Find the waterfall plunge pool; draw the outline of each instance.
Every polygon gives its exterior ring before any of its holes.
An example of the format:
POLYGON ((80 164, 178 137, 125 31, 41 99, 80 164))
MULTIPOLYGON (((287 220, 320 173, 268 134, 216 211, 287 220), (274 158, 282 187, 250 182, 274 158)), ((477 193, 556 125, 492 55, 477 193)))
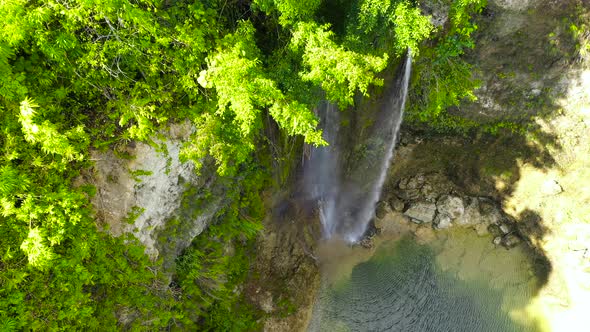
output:
POLYGON ((323 254, 325 263, 322 267, 322 285, 317 297, 308 331, 464 331, 468 332, 531 331, 541 331, 525 309, 539 289, 538 266, 523 244, 509 251, 495 246, 488 237, 478 237, 473 231, 462 229, 452 229, 445 231, 437 231, 434 239, 420 245, 410 233, 395 239, 385 240, 378 243, 373 251, 358 247, 351 248, 336 244, 327 245, 323 254))

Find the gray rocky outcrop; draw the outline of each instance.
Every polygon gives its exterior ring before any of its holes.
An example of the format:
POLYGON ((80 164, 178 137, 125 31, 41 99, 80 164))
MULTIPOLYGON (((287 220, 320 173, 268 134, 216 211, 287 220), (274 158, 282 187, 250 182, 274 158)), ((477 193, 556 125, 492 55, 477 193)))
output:
POLYGON ((256 240, 256 254, 253 258, 252 271, 256 271, 256 277, 249 278, 244 286, 244 295, 254 306, 266 313, 262 330, 267 331, 304 331, 310 319, 315 297, 320 285, 320 276, 317 261, 317 237, 321 232, 318 224, 310 223, 304 203, 296 201, 285 202, 278 194, 272 207, 282 210, 281 213, 268 214, 264 220, 264 228, 256 240), (283 210, 282 206, 290 205, 293 207, 283 210), (289 302, 289 307, 285 306, 289 302))
POLYGON ((434 203, 426 202, 418 202, 411 205, 403 214, 409 217, 413 221, 417 223, 428 223, 432 222, 435 216, 436 212, 436 206, 434 203))
POLYGON ((192 132, 192 128, 189 124, 171 126, 164 134, 166 140, 154 139, 152 144, 133 142, 116 150, 96 151, 90 152, 95 163, 93 167, 80 181, 96 186, 97 192, 91 201, 96 211, 100 227, 117 236, 127 233, 133 234, 146 248, 146 253, 154 259, 166 252, 166 260, 170 263, 185 248, 189 245, 193 238, 202 232, 220 205, 220 200, 208 201, 202 204, 181 204, 190 196, 196 203, 199 193, 216 190, 214 171, 203 169, 200 176, 196 175, 194 166, 191 162, 183 163, 178 160, 182 143, 192 132))
POLYGON ((463 216, 465 209, 463 201, 460 197, 456 196, 448 195, 442 195, 437 201, 436 206, 437 212, 437 216, 435 220, 435 224, 437 228, 442 229, 447 228, 451 225, 453 221, 463 216))
POLYGON ((396 212, 405 209, 403 216, 418 224, 425 224, 432 223, 432 229, 445 229, 453 226, 469 228, 473 229, 477 235, 482 236, 490 234, 494 237, 493 243, 509 248, 516 246, 521 241, 514 224, 504 213, 498 203, 487 197, 481 197, 464 194, 452 184, 450 180, 440 173, 434 173, 426 174, 420 173, 415 175, 399 179, 396 190, 390 194, 389 202, 379 202, 375 224, 379 229, 387 226, 396 212))

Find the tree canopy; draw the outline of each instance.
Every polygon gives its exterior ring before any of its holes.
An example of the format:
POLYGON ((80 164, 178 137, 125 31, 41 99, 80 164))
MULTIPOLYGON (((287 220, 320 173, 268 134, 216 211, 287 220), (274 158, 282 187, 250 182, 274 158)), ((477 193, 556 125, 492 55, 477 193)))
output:
MULTIPOLYGON (((383 84, 379 74, 410 47, 416 55, 433 30, 429 18, 421 13, 418 0, 355 0, 346 5, 344 0, 280 0, 226 1, 212 0, 176 1, 148 0, 4 0, 0 2, 0 98, 0 259, 0 330, 39 329, 64 330, 112 327, 120 323, 113 312, 120 307, 130 308, 141 325, 141 317, 158 316, 148 324, 157 328, 192 322, 177 305, 178 301, 158 286, 157 262, 149 262, 133 239, 116 239, 97 231, 88 197, 95 190, 91 186, 73 187, 72 183, 89 164, 89 149, 100 149, 131 140, 151 141, 163 124, 189 119, 197 129, 184 148, 183 157, 199 165, 206 156, 214 157, 219 175, 230 177, 250 171, 269 119, 286 135, 302 137, 307 144, 325 145, 314 109, 323 97, 343 107, 352 105, 356 94, 368 95, 369 86, 383 84)), ((235 202, 251 197, 255 187, 250 180, 235 187, 235 202)), ((237 223, 243 222, 234 211, 223 215, 237 223)), ((185 261, 182 268, 198 266, 185 261)), ((240 202, 232 208, 242 209, 240 202)))

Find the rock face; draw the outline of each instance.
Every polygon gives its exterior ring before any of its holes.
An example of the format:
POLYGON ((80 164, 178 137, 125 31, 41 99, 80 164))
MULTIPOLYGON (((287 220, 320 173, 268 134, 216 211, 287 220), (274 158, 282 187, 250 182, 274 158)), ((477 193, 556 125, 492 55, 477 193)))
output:
MULTIPOLYGON (((263 327, 263 331, 304 331, 308 323, 314 303, 315 295, 320 285, 320 277, 316 259, 314 255, 316 236, 320 234, 319 221, 317 225, 310 223, 305 211, 296 204, 289 204, 293 207, 274 215, 267 215, 264 221, 264 231, 257 239, 255 260, 252 267, 255 275, 248 280, 245 286, 245 295, 249 301, 267 314, 263 327)), ((273 207, 285 205, 278 201, 273 207)))
POLYGON ((110 150, 105 152, 93 151, 92 158, 96 161, 92 171, 84 180, 96 186, 97 192, 92 201, 102 227, 115 236, 130 233, 134 235, 145 245, 147 254, 155 260, 163 250, 169 253, 172 259, 191 243, 193 238, 202 232, 211 217, 217 210, 220 204, 219 200, 202 206, 191 205, 183 207, 182 203, 189 188, 193 193, 214 188, 214 175, 197 177, 192 163, 180 163, 179 158, 181 140, 190 134, 191 128, 187 125, 173 125, 166 134, 168 141, 154 140, 159 148, 143 143, 133 142, 116 153, 110 150), (167 238, 168 227, 174 227, 174 242, 167 238), (167 224, 174 219, 179 219, 173 226, 167 224), (158 241, 159 236, 165 236, 162 240, 158 241))

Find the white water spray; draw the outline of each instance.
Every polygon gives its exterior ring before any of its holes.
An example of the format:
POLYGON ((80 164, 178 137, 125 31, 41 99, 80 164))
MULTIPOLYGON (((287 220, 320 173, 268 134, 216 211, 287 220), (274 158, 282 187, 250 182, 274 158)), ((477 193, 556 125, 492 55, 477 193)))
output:
POLYGON ((328 103, 323 103, 319 109, 320 121, 323 128, 323 139, 329 143, 328 147, 314 148, 312 149, 310 161, 305 171, 306 179, 306 185, 311 200, 318 202, 320 213, 320 218, 323 229, 323 235, 328 238, 335 232, 336 206, 340 188, 339 155, 339 150, 337 141, 340 124, 340 120, 339 111, 335 105, 328 103))
POLYGON ((346 234, 342 234, 348 242, 357 242, 364 234, 370 221, 375 215, 375 207, 380 197, 381 191, 386 178, 389 167, 393 154, 403 116, 404 107, 406 102, 410 76, 411 74, 411 56, 409 53, 406 59, 405 68, 403 74, 400 90, 397 95, 394 91, 390 97, 390 102, 391 112, 394 113, 391 117, 391 131, 384 158, 381 161, 381 166, 377 181, 372 186, 368 199, 361 208, 359 219, 346 234))
POLYGON ((365 157, 358 167, 357 179, 343 177, 340 170, 342 164, 339 137, 340 118, 339 112, 334 105, 329 104, 323 105, 320 109, 321 124, 324 131, 324 138, 331 146, 312 149, 312 154, 305 173, 308 191, 311 195, 311 199, 318 201, 324 238, 339 237, 350 243, 358 242, 366 232, 369 222, 375 215, 375 205, 379 199, 392 157, 402 119, 407 96, 411 67, 411 56, 409 51, 399 76, 386 94, 387 98, 383 103, 384 108, 377 117, 373 126, 371 140, 380 142, 371 155, 365 157))

